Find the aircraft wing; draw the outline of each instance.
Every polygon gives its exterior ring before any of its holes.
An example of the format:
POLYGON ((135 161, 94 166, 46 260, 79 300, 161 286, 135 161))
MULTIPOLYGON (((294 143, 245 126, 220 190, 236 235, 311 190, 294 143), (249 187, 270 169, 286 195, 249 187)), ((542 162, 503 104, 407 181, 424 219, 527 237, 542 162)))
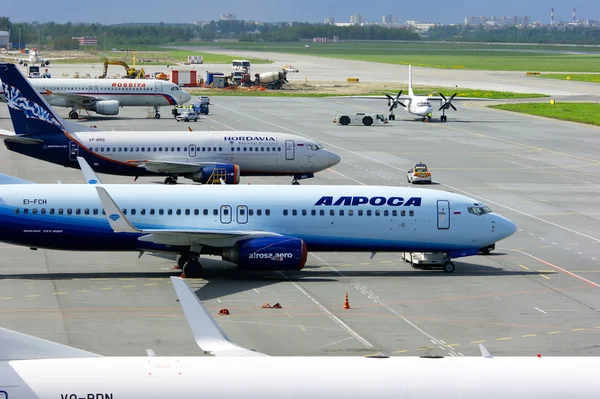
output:
POLYGON ((37 359, 77 358, 99 357, 100 355, 57 343, 17 332, 8 329, 0 328, 0 361, 26 360, 37 359))
MULTIPOLYGON (((451 102, 458 101, 494 101, 497 99, 485 98, 464 97, 454 97, 451 102)), ((445 101, 442 97, 438 96, 428 96, 427 99, 429 101, 445 101)))
POLYGON ((230 247, 240 240, 263 237, 280 236, 279 234, 265 231, 249 230, 227 230, 205 229, 139 229, 132 224, 122 212, 118 206, 103 187, 96 187, 102 205, 106 212, 108 221, 114 232, 145 234, 137 239, 142 241, 165 245, 199 245, 215 247, 230 247))
MULTIPOLYGON (((350 98, 369 99, 383 100, 388 100, 388 97, 384 96, 376 95, 351 95, 347 96, 333 96, 327 97, 325 98, 332 99, 350 98)), ((397 98, 400 100, 407 100, 411 99, 411 96, 402 95, 397 98)), ((395 94, 393 98, 396 98, 395 94)))
POLYGON ((267 355, 241 347, 231 342, 225 333, 203 305, 197 296, 184 280, 178 277, 171 277, 171 280, 197 345, 206 353, 216 356, 237 356, 241 357, 252 356, 267 356, 267 355))
POLYGON ((161 160, 152 160, 150 161, 139 161, 140 163, 139 167, 144 168, 149 171, 153 172, 162 173, 178 173, 182 174, 189 173, 193 173, 197 171, 203 167, 212 166, 220 164, 216 162, 197 162, 193 163, 161 160))
POLYGON ((81 106, 88 105, 95 102, 102 100, 103 99, 92 94, 88 95, 59 92, 53 92, 49 90, 46 90, 46 96, 51 98, 53 97, 58 98, 62 98, 66 100, 74 103, 81 106))

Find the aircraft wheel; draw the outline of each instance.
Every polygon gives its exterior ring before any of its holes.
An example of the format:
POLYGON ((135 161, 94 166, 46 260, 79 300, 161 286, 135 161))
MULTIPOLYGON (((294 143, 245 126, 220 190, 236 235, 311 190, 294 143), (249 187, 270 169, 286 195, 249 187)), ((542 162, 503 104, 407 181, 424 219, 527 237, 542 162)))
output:
POLYGON ((183 270, 183 268, 185 265, 185 264, 189 259, 191 255, 189 253, 185 253, 177 256, 177 265, 180 270, 183 270))
POLYGON ((292 185, 299 185, 301 184, 297 181, 299 180, 294 179, 292 182, 292 185))
POLYGON ((75 111, 71 111, 69 114, 69 118, 72 119, 78 119, 79 117, 78 113, 75 111))
POLYGON ((169 176, 165 178, 164 184, 169 185, 177 184, 177 179, 171 176, 169 176))
POLYGON ((201 278, 203 273, 203 269, 199 261, 199 257, 195 255, 191 255, 189 260, 185 262, 183 268, 183 272, 187 278, 201 278))
POLYGON ((449 273, 450 273, 454 272, 455 268, 455 267, 454 263, 450 261, 446 261, 443 266, 443 268, 444 272, 449 273))
POLYGON ((160 119, 161 117, 160 113, 155 113, 154 118, 156 119, 160 119))

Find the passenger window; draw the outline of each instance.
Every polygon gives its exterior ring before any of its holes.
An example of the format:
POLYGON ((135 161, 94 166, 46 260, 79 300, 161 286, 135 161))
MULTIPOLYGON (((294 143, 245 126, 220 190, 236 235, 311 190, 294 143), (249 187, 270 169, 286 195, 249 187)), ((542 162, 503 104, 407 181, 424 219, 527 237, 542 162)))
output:
POLYGON ((237 147, 237 151, 239 152, 240 151, 240 147, 237 147))
POLYGON ((292 210, 292 216, 297 216, 297 210, 293 209, 295 210, 292 210))
POLYGON ((288 210, 286 209, 284 210, 283 211, 283 216, 287 216, 288 214, 288 210))
POLYGON ((127 209, 122 209, 122 213, 125 215, 127 215, 127 209))
POLYGON ((395 217, 397 216, 397 210, 393 210, 392 212, 392 216, 395 217))
POLYGON ((190 209, 185 209, 185 215, 188 215, 188 217, 191 213, 190 209))
POLYGON ((316 210, 312 209, 314 210, 311 210, 311 216, 316 216, 316 210))
POLYGON ((412 216, 410 217, 414 216, 414 211, 412 210, 409 211, 409 216, 412 216))
POLYGON ((384 216, 389 216, 389 211, 388 210, 384 210, 384 216))
POLYGON ((222 151, 222 147, 219 147, 219 151, 222 151))
POLYGON ((353 210, 349 210, 348 212, 348 216, 353 216, 354 213, 353 210))
POLYGON ((159 147, 158 151, 159 149, 159 152, 162 152, 162 147, 159 147))
POLYGON ((206 147, 202 147, 202 151, 205 152, 206 151, 206 147))
POLYGON ((67 210, 67 215, 72 215, 72 210, 73 209, 69 208, 67 210))
MULTIPOLYGON (((131 147, 129 148, 130 152, 133 152, 134 151, 133 147, 131 147)), ((126 148, 126 150, 127 150, 127 149, 126 148)))
POLYGON ((324 216, 325 215, 325 211, 321 209, 319 213, 321 215, 319 216, 324 216))
POLYGON ((146 215, 146 210, 145 209, 141 209, 140 211, 140 215, 146 215))
POLYGON ((145 148, 143 146, 141 149, 141 152, 145 152, 145 148))
POLYGON ((172 209, 168 209, 167 212, 168 215, 172 215, 173 213, 172 209))
POLYGON ((280 152, 281 151, 281 147, 277 147, 277 151, 280 152))
POLYGON ((84 213, 85 215, 89 215, 90 213, 89 209, 84 209, 84 213))
POLYGON ((213 210, 213 215, 216 216, 218 216, 218 210, 216 209, 213 210))
POLYGON ((65 214, 64 213, 64 212, 63 208, 59 208, 58 210, 58 214, 61 215, 65 214))
POLYGON ((402 217, 406 216, 406 211, 404 210, 401 211, 401 215, 402 217))
POLYGON ((339 213, 340 216, 344 216, 344 210, 340 210, 339 213))
POLYGON ((270 150, 269 146, 268 148, 267 146, 266 151, 269 152, 270 150))
POLYGON ((185 152, 187 152, 187 147, 184 147, 183 150, 185 152))
POLYGON ((102 215, 105 216, 106 216, 106 212, 103 208, 102 210, 102 215))
POLYGON ((135 150, 137 152, 141 151, 140 150, 139 147, 136 147, 135 150))
POLYGON ((221 209, 223 210, 223 214, 227 216, 228 214, 229 216, 229 210, 230 209, 226 208, 221 209))
POLYGON ((159 215, 164 215, 164 210, 163 209, 159 209, 158 212, 159 215))
POLYGON ((264 152, 265 151, 264 147, 261 147, 261 152, 264 152))
POLYGON ((32 214, 37 215, 37 208, 33 208, 32 210, 32 214))
POLYGON ((358 216, 363 216, 363 210, 358 210, 358 216))
POLYGON ((262 211, 263 210, 259 209, 256 211, 256 215, 258 216, 262 216, 262 211))
POLYGON ((371 210, 367 210, 366 215, 368 216, 372 216, 372 211, 371 210))
MULTIPOLYGON (((93 215, 98 215, 99 211, 98 213, 98 209, 93 209, 93 215)), ((53 214, 53 209, 52 212, 53 214)))
POLYGON ((180 147, 177 147, 177 151, 179 152, 180 151, 180 147))
POLYGON ((173 147, 171 147, 171 151, 174 152, 175 150, 175 148, 173 147))
POLYGON ((330 210, 330 216, 335 216, 335 211, 334 210, 330 210))
POLYGON ((81 210, 80 209, 76 209, 75 212, 76 215, 80 215, 81 214, 81 210))
POLYGON ((147 149, 147 152, 151 152, 151 148, 149 146, 147 149))
POLYGON ((118 152, 121 152, 122 150, 122 149, 120 146, 118 149, 118 152))
POLYGON ((136 215, 136 209, 134 208, 132 208, 130 213, 132 216, 136 215))
POLYGON ((155 146, 153 149, 153 152, 156 152, 157 150, 157 149, 155 146))
POLYGON ((375 216, 381 216, 381 211, 379 210, 375 210, 375 216))
POLYGON ((150 215, 155 215, 155 209, 150 209, 150 215))
MULTIPOLYGON (((248 215, 251 216, 253 216, 254 212, 254 211, 253 209, 249 209, 248 211, 248 215)), ((242 209, 241 211, 243 211, 242 209)))
POLYGON ((107 147, 106 150, 106 152, 110 152, 110 148, 107 147))
POLYGON ((243 152, 247 151, 247 147, 244 147, 243 151, 245 151, 243 152))
POLYGON ((231 147, 231 151, 234 152, 235 150, 235 148, 233 147, 231 147))
POLYGON ((194 215, 197 216, 201 213, 200 212, 199 209, 194 209, 194 215))
POLYGON ((266 210, 265 211, 265 216, 270 216, 270 210, 268 209, 266 210))
POLYGON ((306 210, 302 210, 302 216, 307 216, 307 211, 306 210))
POLYGON ((42 208, 41 210, 41 214, 44 215, 46 214, 46 208, 42 208))
POLYGON ((53 215, 55 214, 55 210, 54 208, 50 208, 49 211, 50 214, 53 215))

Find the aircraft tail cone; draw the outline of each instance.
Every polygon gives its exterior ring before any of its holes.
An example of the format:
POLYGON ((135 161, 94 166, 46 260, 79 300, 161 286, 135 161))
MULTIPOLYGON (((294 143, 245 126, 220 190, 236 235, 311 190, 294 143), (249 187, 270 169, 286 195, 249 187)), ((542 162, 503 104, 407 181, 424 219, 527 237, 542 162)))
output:
POLYGON ((222 316, 226 315, 230 315, 229 310, 225 308, 223 309, 221 309, 218 314, 222 316))
POLYGON ((345 298, 343 306, 344 309, 350 309, 349 301, 348 297, 348 293, 346 293, 345 296, 345 298))

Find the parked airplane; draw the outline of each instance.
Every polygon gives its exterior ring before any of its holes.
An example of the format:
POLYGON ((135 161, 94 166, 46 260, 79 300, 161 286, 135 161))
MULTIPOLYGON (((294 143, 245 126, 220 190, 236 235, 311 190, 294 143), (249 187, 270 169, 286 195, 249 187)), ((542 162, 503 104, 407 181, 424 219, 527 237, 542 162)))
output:
POLYGON ((394 110, 400 105, 409 113, 420 117, 421 121, 431 121, 432 115, 434 108, 431 101, 440 101, 440 106, 437 111, 443 111, 439 121, 447 122, 446 110, 450 108, 457 112, 456 108, 451 101, 486 101, 489 99, 473 98, 455 98, 456 92, 448 98, 443 94, 439 92, 440 96, 415 95, 412 88, 412 77, 411 64, 409 67, 408 96, 402 96, 402 90, 394 97, 388 94, 381 96, 350 96, 353 98, 376 99, 386 98, 388 100, 389 112, 389 120, 395 120, 394 110))
POLYGON ((15 60, 21 65, 27 66, 28 64, 33 65, 38 63, 42 66, 48 66, 50 63, 50 61, 57 60, 67 59, 72 57, 52 58, 42 58, 38 49, 33 48, 29 50, 28 57, 26 58, 19 57, 15 57, 4 55, 0 56, 0 58, 10 59, 15 60))
POLYGON ((148 132, 116 131, 104 132, 93 128, 83 132, 84 127, 64 120, 40 97, 14 65, 0 64, 0 78, 8 99, 8 105, 16 134, 0 134, 8 149, 32 157, 69 167, 78 167, 77 157, 82 156, 100 173, 139 177, 157 175, 166 176, 165 183, 175 183, 180 175, 201 183, 218 182, 221 177, 228 184, 238 184, 240 176, 261 176, 268 175, 293 176, 293 184, 298 184, 298 180, 313 177, 315 173, 339 163, 341 158, 313 140, 295 135, 281 133, 231 132, 168 132, 160 131, 148 132))
POLYGON ((308 357, 270 356, 238 346, 230 340, 184 280, 171 276, 171 280, 193 336, 200 349, 211 356, 159 357, 150 352, 148 357, 107 357, 5 329, 0 329, 0 398, 43 399, 92 399, 197 398, 200 389, 204 398, 225 399, 239 397, 269 399, 296 397, 321 399, 339 397, 347 399, 393 398, 428 399, 432 398, 463 399, 503 399, 507 397, 557 399, 569 398, 596 399, 600 388, 600 381, 596 376, 600 366, 599 357, 549 357, 541 356, 495 357, 480 343, 481 357, 456 357, 426 356, 414 357, 377 355, 373 356, 312 356, 308 357), (198 381, 208 381, 199 388, 198 381))
MULTIPOLYGON (((298 186, 294 188, 278 186, 192 185, 165 186, 121 184, 117 185, 37 184, 2 175, 4 180, 0 182, 0 241, 29 247, 65 250, 162 252, 179 254, 178 264, 188 277, 199 277, 203 271, 199 258, 201 254, 219 255, 242 268, 253 270, 299 270, 304 268, 308 251, 380 252, 435 252, 448 254, 443 264, 446 272, 454 272, 453 258, 478 254, 479 249, 512 235, 517 229, 513 223, 477 201, 461 195, 443 191, 398 187, 364 186, 298 186)), ((98 177, 85 177, 89 183, 99 183, 98 177)))
MULTIPOLYGON (((28 79, 30 83, 38 93, 45 97, 48 103, 54 106, 70 108, 69 117, 74 120, 79 118, 78 110, 93 111, 102 115, 118 115, 120 107, 128 106, 154 106, 154 117, 158 120, 161 116, 159 110, 161 106, 185 104, 191 100, 191 95, 173 83, 161 80, 149 79, 52 79, 28 79)), ((0 101, 5 102, 5 92, 0 90, 0 101)))

